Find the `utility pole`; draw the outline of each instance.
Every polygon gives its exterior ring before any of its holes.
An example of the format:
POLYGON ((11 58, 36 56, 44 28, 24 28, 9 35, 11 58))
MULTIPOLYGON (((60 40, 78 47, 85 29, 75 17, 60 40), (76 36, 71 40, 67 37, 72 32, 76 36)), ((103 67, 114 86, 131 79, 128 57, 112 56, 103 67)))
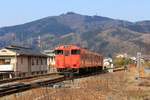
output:
POLYGON ((140 78, 140 74, 141 64, 141 52, 137 52, 137 67, 138 73, 137 78, 139 79, 140 78))

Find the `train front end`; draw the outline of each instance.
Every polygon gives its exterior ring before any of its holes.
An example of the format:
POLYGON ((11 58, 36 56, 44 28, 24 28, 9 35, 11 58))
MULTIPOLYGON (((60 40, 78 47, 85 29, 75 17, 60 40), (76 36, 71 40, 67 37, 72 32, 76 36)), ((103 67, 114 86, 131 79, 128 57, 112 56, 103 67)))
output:
POLYGON ((58 72, 65 73, 78 73, 78 71, 80 67, 80 48, 76 46, 72 45, 65 45, 63 46, 57 47, 55 50, 55 62, 56 60, 55 67, 56 67, 58 72))

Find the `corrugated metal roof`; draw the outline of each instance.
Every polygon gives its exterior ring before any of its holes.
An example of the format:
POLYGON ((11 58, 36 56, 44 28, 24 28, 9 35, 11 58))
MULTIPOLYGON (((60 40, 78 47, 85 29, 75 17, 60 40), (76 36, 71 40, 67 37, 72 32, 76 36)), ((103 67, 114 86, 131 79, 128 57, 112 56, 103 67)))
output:
POLYGON ((45 57, 47 56, 40 51, 36 49, 24 47, 11 45, 12 46, 4 47, 7 49, 17 53, 17 54, 22 55, 35 56, 45 56, 45 57))

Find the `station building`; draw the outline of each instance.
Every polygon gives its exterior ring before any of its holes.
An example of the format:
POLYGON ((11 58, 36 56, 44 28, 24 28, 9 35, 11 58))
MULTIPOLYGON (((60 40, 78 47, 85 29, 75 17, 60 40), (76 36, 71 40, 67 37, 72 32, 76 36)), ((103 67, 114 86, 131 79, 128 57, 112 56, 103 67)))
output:
POLYGON ((39 51, 31 48, 22 47, 18 46, 12 46, 14 45, 7 47, 6 47, 0 50, 0 79, 8 78, 19 77, 23 77, 33 75, 42 74, 47 73, 48 66, 47 65, 47 56, 39 51))

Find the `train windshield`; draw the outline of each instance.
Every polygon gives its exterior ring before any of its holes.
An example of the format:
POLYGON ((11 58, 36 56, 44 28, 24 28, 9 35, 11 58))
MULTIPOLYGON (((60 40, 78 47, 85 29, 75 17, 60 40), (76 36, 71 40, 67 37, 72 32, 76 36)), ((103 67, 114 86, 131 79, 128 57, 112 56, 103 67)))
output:
POLYGON ((64 53, 65 56, 69 56, 70 54, 70 52, 66 50, 64 53))
POLYGON ((80 54, 80 50, 71 50, 71 54, 73 55, 80 54))
POLYGON ((55 50, 55 54, 58 55, 63 55, 63 50, 55 50))

